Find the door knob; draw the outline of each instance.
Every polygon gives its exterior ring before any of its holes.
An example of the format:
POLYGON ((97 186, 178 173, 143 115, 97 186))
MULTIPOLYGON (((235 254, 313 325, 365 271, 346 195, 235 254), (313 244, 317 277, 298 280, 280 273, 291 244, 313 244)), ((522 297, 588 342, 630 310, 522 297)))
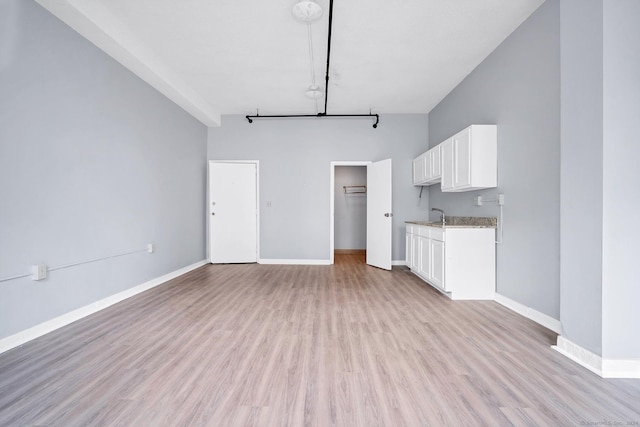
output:
POLYGON ((387 217, 392 217, 392 213, 385 213, 384 216, 387 217))
POLYGON ((216 214, 214 213, 213 211, 211 214, 212 216, 216 214))

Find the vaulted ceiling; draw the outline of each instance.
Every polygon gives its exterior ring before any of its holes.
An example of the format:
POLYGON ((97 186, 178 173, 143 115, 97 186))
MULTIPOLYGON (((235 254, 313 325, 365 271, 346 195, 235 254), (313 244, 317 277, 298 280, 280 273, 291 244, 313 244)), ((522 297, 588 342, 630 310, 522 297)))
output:
MULTIPOLYGON (((324 109, 324 99, 317 101, 304 96, 312 78, 307 25, 292 18, 291 9, 296 0, 35 0, 81 34, 208 126, 220 125, 220 114, 266 114, 315 114, 324 109)), ((385 113, 427 113, 486 57, 545 0, 334 0, 328 111, 334 114, 385 113)), ((316 79, 323 92, 326 63, 329 0, 317 0, 324 10, 323 17, 311 24, 312 48, 316 79)))

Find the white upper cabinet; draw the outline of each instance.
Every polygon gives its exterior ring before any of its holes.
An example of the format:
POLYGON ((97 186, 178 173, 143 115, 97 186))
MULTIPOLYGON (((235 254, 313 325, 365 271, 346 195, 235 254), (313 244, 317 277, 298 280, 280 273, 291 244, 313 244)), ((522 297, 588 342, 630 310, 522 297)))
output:
POLYGON ((429 155, 430 166, 429 173, 430 173, 429 178, 432 182, 439 182, 441 178, 441 145, 437 145, 428 151, 429 155))
POLYGON ((497 187, 497 125, 472 125, 458 133, 441 144, 442 154, 442 174, 441 187, 443 192, 458 192, 497 187))
POLYGON ((435 147, 417 157, 413 162, 413 185, 430 185, 441 181, 441 149, 439 145, 435 147))
POLYGON ((426 164, 427 166, 426 155, 428 153, 424 153, 419 156, 413 160, 413 185, 422 185, 426 180, 426 164))

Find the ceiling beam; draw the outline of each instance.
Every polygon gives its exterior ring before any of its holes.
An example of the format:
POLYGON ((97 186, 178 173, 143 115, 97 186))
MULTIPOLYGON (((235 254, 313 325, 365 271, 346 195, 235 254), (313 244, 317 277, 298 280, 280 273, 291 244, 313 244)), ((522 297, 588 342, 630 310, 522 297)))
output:
POLYGON ((35 0, 42 6, 77 32, 186 111, 209 128, 220 126, 220 114, 193 89, 176 74, 140 40, 99 3, 79 0, 35 0))

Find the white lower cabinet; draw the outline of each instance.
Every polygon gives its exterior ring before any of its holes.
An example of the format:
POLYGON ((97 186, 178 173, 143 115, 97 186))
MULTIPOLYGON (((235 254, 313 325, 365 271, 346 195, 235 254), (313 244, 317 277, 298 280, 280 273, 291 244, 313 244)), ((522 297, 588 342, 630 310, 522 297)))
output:
POLYGON ((419 236, 419 260, 420 260, 417 272, 418 275, 428 280, 430 275, 430 249, 429 245, 430 239, 427 237, 419 236))
POLYGON ((419 245, 420 242, 417 233, 417 226, 407 225, 406 230, 406 265, 413 271, 419 270, 419 262, 420 264, 419 256, 420 252, 419 245), (413 231, 416 230, 416 233, 413 231))
POLYGON ((411 266, 412 266, 414 270, 419 270, 420 260, 419 258, 420 254, 419 248, 420 240, 418 235, 412 235, 411 243, 412 245, 412 255, 411 257, 412 261, 411 266))
POLYGON ((445 260, 445 246, 444 242, 432 239, 429 240, 430 264, 430 273, 428 279, 432 284, 447 291, 445 285, 445 266, 444 268, 445 260))
POLYGON ((412 235, 410 226, 408 224, 406 227, 405 252, 405 261, 407 266, 411 269, 412 263, 412 251, 411 244, 412 246, 411 237, 412 235))
POLYGON ((406 232, 407 266, 418 276, 453 299, 470 300, 493 300, 495 290, 495 228, 446 228, 407 224, 406 232))

